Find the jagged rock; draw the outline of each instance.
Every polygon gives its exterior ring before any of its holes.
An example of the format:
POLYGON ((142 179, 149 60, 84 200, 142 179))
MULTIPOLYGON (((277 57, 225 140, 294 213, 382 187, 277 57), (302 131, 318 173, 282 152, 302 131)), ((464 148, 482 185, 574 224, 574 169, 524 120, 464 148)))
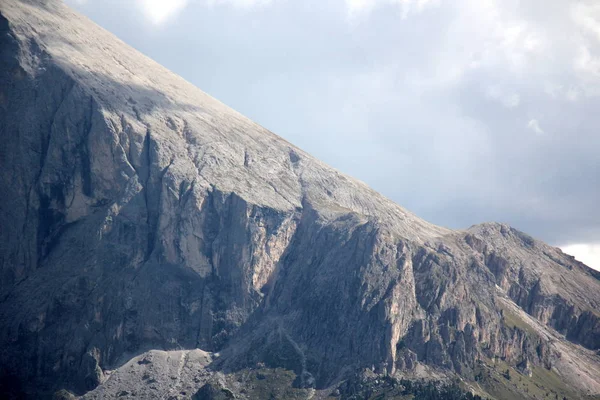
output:
POLYGON ((500 360, 514 367, 523 360, 558 373, 574 393, 600 394, 600 359, 594 351, 600 347, 600 275, 563 253, 503 224, 481 224, 464 231, 453 231, 425 222, 356 180, 343 175, 228 108, 134 50, 56 0, 0 1, 0 191, 0 391, 15 396, 44 397, 64 388, 88 398, 147 396, 184 397, 205 385, 216 372, 231 374, 261 365, 292 370, 303 393, 327 388, 368 367, 376 380, 401 373, 459 374, 468 380, 484 360, 500 360))
POLYGON ((397 369, 407 371, 411 371, 415 369, 417 362, 417 354, 410 350, 406 348, 397 353, 397 358, 396 365, 397 369))
POLYGON ((526 357, 522 362, 517 365, 517 368, 520 373, 527 376, 531 377, 533 373, 532 372, 530 368, 530 364, 528 359, 526 357))
POLYGON ((66 390, 61 390, 59 391, 58 391, 53 395, 52 400, 73 400, 77 398, 73 395, 73 394, 66 390))
POLYGON ((194 400, 232 400, 236 398, 232 391, 228 389, 217 384, 207 383, 191 398, 194 400))

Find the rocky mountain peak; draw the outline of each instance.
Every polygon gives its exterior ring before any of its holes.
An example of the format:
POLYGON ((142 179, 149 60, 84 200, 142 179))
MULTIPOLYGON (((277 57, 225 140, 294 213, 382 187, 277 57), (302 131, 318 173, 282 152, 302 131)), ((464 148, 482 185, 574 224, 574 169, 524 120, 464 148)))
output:
POLYGON ((0 327, 0 390, 16 398, 75 394, 88 398, 126 397, 158 398, 233 398, 319 398, 332 394, 349 397, 365 392, 408 391, 405 380, 424 378, 447 383, 460 376, 462 389, 494 398, 534 398, 541 390, 570 398, 600 394, 600 279, 590 269, 559 251, 504 224, 484 224, 455 232, 424 221, 358 181, 338 172, 214 99, 57 1, 0 1, 0 166, 0 327), (520 376, 519 386, 505 377, 520 376))

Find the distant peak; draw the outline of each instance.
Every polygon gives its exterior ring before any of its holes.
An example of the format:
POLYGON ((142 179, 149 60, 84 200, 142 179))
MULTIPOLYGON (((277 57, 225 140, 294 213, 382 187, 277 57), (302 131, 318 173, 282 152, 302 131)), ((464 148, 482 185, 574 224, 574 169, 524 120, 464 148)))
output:
POLYGON ((533 237, 523 232, 516 229, 505 223, 493 222, 486 222, 484 223, 471 226, 467 231, 470 233, 480 235, 486 237, 496 237, 501 236, 505 238, 512 238, 518 240, 527 247, 533 247, 537 241, 533 237))

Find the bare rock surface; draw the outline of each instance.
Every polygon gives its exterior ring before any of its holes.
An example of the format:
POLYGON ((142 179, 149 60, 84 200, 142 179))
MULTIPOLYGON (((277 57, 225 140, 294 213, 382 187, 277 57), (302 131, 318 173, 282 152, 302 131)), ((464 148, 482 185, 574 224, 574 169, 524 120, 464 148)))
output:
POLYGON ((194 395, 198 390, 210 377, 210 373, 205 369, 212 362, 212 355, 198 349, 184 350, 163 351, 153 350, 133 358, 115 371, 105 371, 105 382, 94 390, 85 395, 82 399, 129 398, 140 398, 144 399, 159 398, 185 399, 194 395))
POLYGON ((358 181, 331 168, 215 100, 56 0, 0 0, 0 208, 0 389, 11 396, 44 397, 63 389, 86 398, 189 398, 201 391, 246 399, 244 384, 266 390, 261 383, 251 383, 247 370, 290 371, 295 377, 288 396, 321 396, 356 372, 367 369, 377 376, 460 377, 474 390, 493 390, 478 381, 483 366, 518 368, 575 398, 600 394, 600 275, 560 251, 503 224, 487 223, 456 232, 424 221, 358 181), (217 378, 231 386, 219 392, 217 378), (556 375, 563 386, 553 386, 556 375))

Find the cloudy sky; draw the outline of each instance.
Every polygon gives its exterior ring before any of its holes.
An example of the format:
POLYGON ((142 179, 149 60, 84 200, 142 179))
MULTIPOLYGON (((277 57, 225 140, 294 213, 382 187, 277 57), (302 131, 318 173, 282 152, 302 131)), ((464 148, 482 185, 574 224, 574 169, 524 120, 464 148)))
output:
POLYGON ((454 228, 464 228, 483 221, 503 221, 563 249, 600 270, 600 22, 600 3, 594 0, 297 0, 66 0, 68 3, 139 50, 169 68, 217 98, 333 166, 360 179, 428 221, 454 228))

